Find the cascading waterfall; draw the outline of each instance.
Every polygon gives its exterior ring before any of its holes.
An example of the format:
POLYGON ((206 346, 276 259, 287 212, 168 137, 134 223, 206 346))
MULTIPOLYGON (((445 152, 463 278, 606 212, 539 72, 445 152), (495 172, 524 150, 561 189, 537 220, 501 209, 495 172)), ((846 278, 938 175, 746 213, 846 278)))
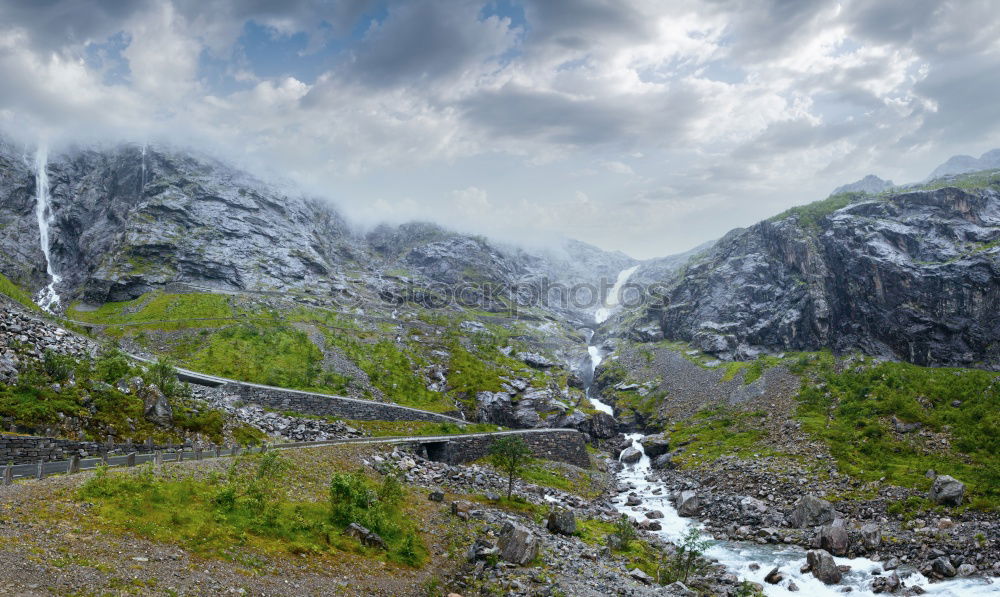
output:
MULTIPOLYGON (((766 545, 733 541, 715 541, 705 555, 715 559, 740 578, 763 584, 765 594, 769 596, 841 596, 849 589, 851 595, 873 596, 870 586, 881 570, 881 564, 866 558, 835 557, 836 564, 850 566, 850 570, 838 585, 825 585, 809 573, 803 573, 800 569, 806 559, 805 550, 797 546, 787 545, 766 545), (776 586, 764 582, 764 578, 773 567, 778 567, 787 579, 776 586), (789 590, 790 582, 794 582, 798 591, 789 590)), ((624 464, 617 476, 619 484, 631 488, 613 500, 615 508, 621 513, 635 519, 644 520, 646 511, 658 510, 665 516, 658 520, 663 527, 656 534, 669 541, 677 543, 691 526, 700 526, 696 520, 680 517, 670 500, 669 491, 651 475, 651 463, 641 444, 642 434, 636 433, 626 436, 641 454, 640 460, 632 464, 624 464), (627 506, 626 501, 628 492, 634 492, 643 502, 638 506, 627 506)), ((901 567, 897 572, 907 587, 918 586, 929 595, 956 597, 974 597, 997 594, 999 587, 984 578, 960 578, 934 583, 912 568, 901 567)))
MULTIPOLYGON (((622 289, 629 279, 640 266, 636 265, 619 272, 616 282, 595 313, 595 323, 600 324, 607 320, 616 308, 620 305, 622 289)), ((613 416, 613 408, 609 405, 592 396, 593 377, 597 367, 603 359, 600 347, 591 343, 597 332, 590 330, 588 338, 588 351, 590 359, 589 374, 585 390, 585 394, 595 409, 613 416)))
POLYGON ((37 149, 35 157, 36 179, 36 216, 38 223, 41 249, 45 259, 47 273, 50 280, 49 284, 39 292, 36 298, 36 303, 43 309, 50 312, 59 304, 60 298, 55 289, 56 285, 61 281, 61 277, 55 273, 52 263, 50 248, 50 230, 54 217, 52 210, 49 183, 47 172, 47 148, 41 146, 37 149))

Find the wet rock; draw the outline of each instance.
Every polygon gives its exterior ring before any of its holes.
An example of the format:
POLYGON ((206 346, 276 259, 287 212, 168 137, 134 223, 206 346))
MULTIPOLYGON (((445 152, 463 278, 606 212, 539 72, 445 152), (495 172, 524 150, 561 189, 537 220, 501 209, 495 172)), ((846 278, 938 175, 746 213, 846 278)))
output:
POLYGON ((840 582, 842 578, 842 574, 833 557, 830 553, 821 549, 819 550, 811 550, 807 552, 807 562, 806 571, 811 572, 813 576, 825 584, 836 584, 840 582))
POLYGON ((700 515, 704 503, 704 499, 698 492, 691 490, 687 490, 679 493, 675 501, 678 514, 683 517, 694 517, 700 515))
POLYGON ((780 571, 778 567, 775 567, 766 575, 764 579, 766 583, 771 584, 777 584, 784 580, 784 575, 780 571))
POLYGON ((660 519, 664 518, 664 513, 659 510, 651 510, 653 511, 645 512, 645 516, 650 519, 660 519))
POLYGON ((929 566, 933 574, 940 577, 949 578, 956 576, 957 571, 950 561, 947 557, 942 556, 937 558, 936 558, 929 563, 929 566))
POLYGON ((662 432, 658 434, 650 435, 643 437, 640 441, 647 456, 653 459, 661 455, 666 454, 669 450, 669 443, 666 437, 662 432))
POLYGON ((892 571, 898 568, 900 564, 900 560, 896 557, 892 557, 883 564, 883 570, 888 571, 892 571))
POLYGON ((849 547, 849 535, 846 526, 846 522, 842 519, 837 519, 831 524, 822 527, 818 536, 819 547, 831 553, 836 556, 843 556, 847 554, 849 547))
POLYGON ((549 531, 565 535, 572 535, 576 533, 577 527, 575 516, 573 512, 568 510, 554 510, 549 513, 546 526, 549 531))
POLYGON ((960 577, 965 577, 970 576, 976 573, 977 569, 975 565, 968 563, 964 563, 957 567, 956 575, 960 577))
POLYGON ((637 506, 642 504, 642 500, 637 494, 631 493, 627 496, 626 503, 627 506, 637 506))
POLYGON ((896 593, 902 586, 901 582, 897 574, 894 571, 892 574, 885 576, 881 576, 873 580, 871 587, 872 592, 877 594, 884 593, 896 593))
POLYGON ((644 519, 637 524, 638 528, 642 530, 649 531, 658 531, 662 530, 662 524, 658 520, 644 519))
POLYGON ((798 499, 789 518, 792 527, 797 528, 803 528, 822 525, 831 523, 834 519, 834 510, 833 505, 829 502, 812 495, 806 495, 798 499))
POLYGON ((500 556, 505 561, 522 566, 526 565, 532 561, 538 556, 539 544, 537 537, 526 527, 517 523, 507 522, 504 527, 499 540, 500 556))
POLYGON ((620 459, 622 462, 631 464, 637 462, 642 458, 642 454, 639 450, 634 447, 630 446, 624 450, 621 454, 620 459))
POLYGON ((935 478, 934 482, 928 496, 930 500, 938 504, 952 506, 959 506, 963 499, 965 487, 963 483, 947 475, 942 475, 935 478))

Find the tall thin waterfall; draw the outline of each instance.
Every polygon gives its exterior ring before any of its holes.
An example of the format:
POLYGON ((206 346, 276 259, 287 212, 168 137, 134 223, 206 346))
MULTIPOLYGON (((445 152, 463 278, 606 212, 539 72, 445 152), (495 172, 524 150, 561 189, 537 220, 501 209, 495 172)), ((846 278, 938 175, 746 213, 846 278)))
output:
POLYGON ((58 306, 60 298, 54 287, 61 281, 61 277, 55 273, 52 263, 51 254, 50 228, 54 218, 52 210, 48 176, 47 171, 47 148, 40 146, 36 152, 35 158, 36 178, 36 216, 38 223, 41 248, 46 262, 46 271, 50 280, 49 284, 39 292, 36 298, 36 303, 46 311, 52 312, 54 307, 58 306))

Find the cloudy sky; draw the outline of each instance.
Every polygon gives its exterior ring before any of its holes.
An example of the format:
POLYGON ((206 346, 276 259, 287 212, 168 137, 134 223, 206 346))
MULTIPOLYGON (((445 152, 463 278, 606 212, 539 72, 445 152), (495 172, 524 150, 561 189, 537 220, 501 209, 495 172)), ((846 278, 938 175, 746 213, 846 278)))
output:
POLYGON ((992 0, 866 0, 862 1, 760 0, 419 0, 395 1, 249 0, 0 0, 0 129, 27 139, 167 141, 195 146, 272 175, 287 178, 333 201, 358 222, 430 219, 461 229, 524 242, 567 235, 644 258, 677 252, 795 205, 825 197, 834 186, 874 173, 901 183, 922 178, 953 153, 979 154, 1000 144, 1000 17, 992 0))

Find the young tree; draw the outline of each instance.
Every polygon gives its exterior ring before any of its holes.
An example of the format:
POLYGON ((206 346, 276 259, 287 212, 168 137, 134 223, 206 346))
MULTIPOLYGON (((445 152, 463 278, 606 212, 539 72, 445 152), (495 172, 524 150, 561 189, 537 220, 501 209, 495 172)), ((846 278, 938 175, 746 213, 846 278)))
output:
POLYGON ((507 498, 510 499, 512 494, 514 481, 521 473, 531 460, 531 450, 520 436, 513 435, 507 435, 495 439, 491 445, 489 451, 491 461, 494 467, 507 475, 508 479, 507 498))

